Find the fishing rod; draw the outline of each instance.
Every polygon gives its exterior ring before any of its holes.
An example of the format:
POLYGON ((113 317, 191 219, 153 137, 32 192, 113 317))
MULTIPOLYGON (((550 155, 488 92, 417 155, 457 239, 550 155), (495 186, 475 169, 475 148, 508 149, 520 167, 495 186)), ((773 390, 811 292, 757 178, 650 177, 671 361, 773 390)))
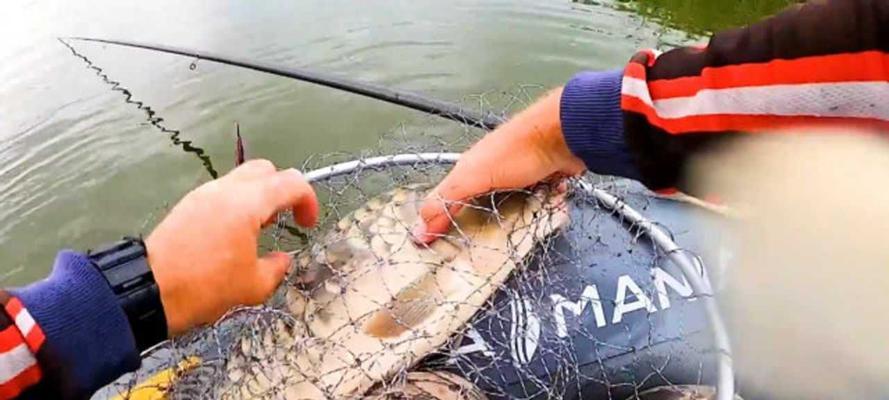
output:
POLYGON ((466 109, 456 104, 427 97, 416 93, 389 88, 376 84, 355 80, 332 74, 309 70, 303 68, 287 67, 195 50, 169 46, 146 43, 84 37, 70 37, 66 40, 94 42, 149 50, 178 55, 240 67, 337 89, 402 106, 468 125, 491 131, 505 120, 494 114, 481 114, 466 109))

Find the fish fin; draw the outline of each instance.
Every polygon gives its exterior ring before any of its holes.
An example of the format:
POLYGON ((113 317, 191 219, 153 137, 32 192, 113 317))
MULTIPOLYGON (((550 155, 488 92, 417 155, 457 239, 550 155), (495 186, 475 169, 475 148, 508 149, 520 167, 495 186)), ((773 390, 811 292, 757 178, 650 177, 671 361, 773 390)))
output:
POLYGON ((293 287, 287 287, 285 293, 285 302, 286 308, 290 311, 292 315, 298 316, 300 317, 304 315, 306 307, 307 299, 297 288, 293 287))
POLYGON ((235 166, 238 166, 244 163, 246 158, 245 153, 245 147, 243 139, 240 133, 239 123, 236 122, 236 155, 235 166))
POLYGON ((382 309, 374 313, 366 324, 364 330, 369 335, 380 338, 390 338, 397 337, 409 330, 416 327, 432 315, 441 298, 440 293, 437 289, 434 274, 430 274, 417 284, 403 290, 389 303, 382 309))
POLYGON ((428 317, 436 304, 428 300, 416 299, 406 302, 397 302, 391 310, 381 310, 374 314, 365 326, 365 332, 372 336, 380 338, 393 338, 401 335, 419 324, 428 317))

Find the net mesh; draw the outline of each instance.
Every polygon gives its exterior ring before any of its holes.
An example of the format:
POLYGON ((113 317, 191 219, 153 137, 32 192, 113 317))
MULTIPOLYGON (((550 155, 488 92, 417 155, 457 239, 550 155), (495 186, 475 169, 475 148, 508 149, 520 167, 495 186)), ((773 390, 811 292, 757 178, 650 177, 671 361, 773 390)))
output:
MULTIPOLYGON (((145 399, 162 393, 172 399, 237 398, 350 398, 491 399, 636 398, 649 388, 712 384, 716 366, 703 312, 679 270, 668 262, 664 253, 615 211, 602 207, 590 193, 570 184, 567 196, 570 222, 559 226, 552 217, 562 209, 542 206, 519 223, 503 225, 509 215, 500 196, 467 205, 495 216, 488 223, 524 235, 490 243, 462 231, 451 238, 453 254, 434 260, 439 269, 455 271, 454 260, 463 257, 496 272, 478 272, 449 282, 462 288, 468 297, 456 299, 447 296, 440 279, 416 279, 393 290, 387 285, 408 273, 379 272, 397 260, 403 272, 429 260, 405 259, 403 255, 417 250, 395 246, 380 226, 408 226, 397 196, 419 196, 448 172, 449 164, 419 163, 387 168, 361 166, 343 175, 313 183, 324 210, 317 229, 306 231, 295 228, 289 215, 280 215, 277 224, 263 234, 261 249, 289 251, 296 255, 293 273, 266 305, 233 309, 218 322, 158 346, 143 355, 143 366, 100 391, 95 398, 145 399), (369 319, 381 311, 395 321, 374 341, 355 339, 367 335, 369 319), (379 282, 372 295, 362 295, 370 280, 366 274, 376 274, 379 282), (432 323, 424 316, 438 314, 447 309, 447 322, 432 323), (336 250, 357 231, 360 235, 347 251, 336 250), (463 301, 472 312, 463 320, 456 316, 463 301), (294 298, 315 298, 316 305, 294 302, 294 298), (384 237, 386 246, 377 246, 374 236, 384 237), (342 322, 318 325, 316 318, 342 322), (502 281, 491 277, 504 271, 502 281), (352 313, 352 308, 373 311, 352 313), (444 336, 440 343, 429 338, 444 336)), ((442 126, 433 116, 402 125, 383 137, 377 149, 357 154, 339 153, 313 156, 300 167, 304 171, 382 154, 462 151, 484 134, 481 130, 451 124, 445 129, 424 130, 423 126, 442 126)), ((668 204, 633 183, 590 175, 580 178, 621 197, 630 206, 642 212, 683 205, 668 204)), ((462 103, 477 111, 516 110, 541 94, 538 86, 523 86, 512 90, 492 92, 466 99, 462 103)), ((523 199, 536 199, 535 193, 519 193, 523 199)))

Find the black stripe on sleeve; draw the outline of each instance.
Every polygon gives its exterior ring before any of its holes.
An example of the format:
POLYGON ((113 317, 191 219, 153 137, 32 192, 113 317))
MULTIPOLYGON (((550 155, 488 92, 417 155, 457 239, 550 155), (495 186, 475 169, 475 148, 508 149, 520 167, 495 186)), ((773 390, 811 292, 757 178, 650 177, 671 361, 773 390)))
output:
POLYGON ((11 298, 11 297, 7 291, 0 289, 0 308, 3 308, 0 311, 0 330, 4 330, 14 324, 14 320, 8 314, 6 311, 5 306, 11 298))
POLYGON ((876 50, 889 52, 889 0, 814 0, 802 5, 793 6, 776 15, 749 26, 720 32, 712 37, 706 49, 682 48, 672 50, 661 55, 654 66, 648 69, 649 80, 668 79, 700 75, 703 68, 752 63, 762 63, 777 59, 795 59, 805 57, 876 50))
POLYGON ((693 188, 683 180, 690 155, 699 153, 723 144, 738 137, 738 132, 733 131, 715 132, 691 132, 680 135, 673 135, 649 123, 644 115, 633 113, 624 113, 625 139, 634 157, 641 176, 641 182, 649 188, 655 190, 670 188, 677 188, 687 193, 693 194, 693 188))

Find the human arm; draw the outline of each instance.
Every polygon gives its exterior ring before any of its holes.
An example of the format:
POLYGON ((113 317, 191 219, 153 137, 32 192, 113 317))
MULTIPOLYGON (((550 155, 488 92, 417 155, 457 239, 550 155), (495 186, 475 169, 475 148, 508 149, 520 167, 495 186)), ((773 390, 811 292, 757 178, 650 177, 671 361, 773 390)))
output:
MULTIPOLYGON (((219 179, 207 183, 187 194, 170 212, 145 241, 148 261, 158 287, 170 336, 180 334, 197 325, 213 322, 231 307, 241 304, 258 304, 265 300, 282 280, 290 264, 290 256, 276 251, 259 256, 257 242, 262 226, 271 221, 278 212, 292 208, 297 223, 303 226, 315 225, 318 213, 318 204, 312 189, 296 170, 277 171, 269 161, 251 160, 219 179)), ((139 367, 139 353, 126 316, 105 279, 82 253, 64 251, 59 254, 50 277, 27 287, 0 293, 0 302, 6 306, 0 315, 0 372, 8 372, 0 386, 0 398, 85 398, 120 375, 139 367)))
MULTIPOLYGON (((750 26, 716 33, 707 46, 678 48, 659 55, 652 51, 638 52, 624 69, 604 72, 586 72, 576 75, 564 88, 559 102, 543 99, 531 107, 547 107, 549 112, 536 112, 534 124, 504 125, 488 135, 503 138, 489 141, 486 136, 463 155, 453 170, 432 192, 420 212, 425 225, 417 228, 414 235, 421 241, 430 241, 449 228, 448 212, 456 211, 460 202, 489 190, 505 188, 491 182, 516 182, 518 188, 535 183, 552 172, 552 165, 543 165, 532 173, 515 168, 518 149, 531 148, 533 152, 546 154, 538 159, 557 158, 567 150, 594 173, 631 177, 656 190, 670 188, 689 189, 682 179, 685 166, 690 157, 739 134, 806 125, 861 125, 889 129, 889 2, 874 0, 835 0, 813 2, 795 7, 750 26), (494 147, 522 143, 537 126, 559 127, 547 130, 545 143, 557 143, 560 135, 565 146, 556 149, 530 142, 507 154, 494 147), (497 164, 497 169, 478 168, 497 164)), ((513 118, 525 121, 527 111, 522 111, 513 118)))
POLYGON ((583 162, 572 154, 566 145, 562 135, 559 116, 559 102, 563 92, 561 88, 554 90, 483 138, 463 154, 454 168, 429 196, 421 212, 421 225, 414 228, 413 235, 420 242, 429 242, 448 229, 450 222, 448 215, 456 212, 461 205, 461 201, 491 190, 525 187, 555 175, 577 175, 586 169, 583 162))

